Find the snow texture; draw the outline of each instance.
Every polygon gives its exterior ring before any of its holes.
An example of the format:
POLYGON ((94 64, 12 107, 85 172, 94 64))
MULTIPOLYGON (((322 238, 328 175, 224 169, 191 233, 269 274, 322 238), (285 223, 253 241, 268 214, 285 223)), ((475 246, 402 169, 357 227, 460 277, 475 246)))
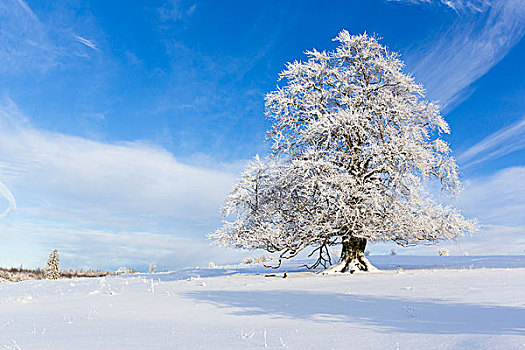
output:
POLYGON ((524 349, 525 343, 525 257, 412 257, 398 256, 369 257, 373 264, 385 270, 378 273, 368 274, 325 276, 298 268, 298 262, 285 263, 280 271, 270 271, 244 265, 187 270, 175 272, 86 279, 29 281, 14 283, 0 283, 0 348, 15 349, 310 349, 524 349), (287 278, 283 278, 284 268, 288 271, 287 278), (450 267, 446 269, 435 269, 440 266, 450 267))

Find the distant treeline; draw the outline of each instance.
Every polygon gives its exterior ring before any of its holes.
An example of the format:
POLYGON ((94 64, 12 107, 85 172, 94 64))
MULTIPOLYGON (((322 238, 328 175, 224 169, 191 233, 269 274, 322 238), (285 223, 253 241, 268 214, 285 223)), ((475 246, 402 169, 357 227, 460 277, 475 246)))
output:
MULTIPOLYGON (((15 282, 27 280, 38 280, 45 279, 44 273, 44 269, 39 268, 35 269, 15 268, 0 268, 0 282, 15 282)), ((60 278, 70 278, 93 277, 101 277, 111 275, 116 275, 120 273, 115 272, 103 271, 90 269, 86 270, 82 269, 78 270, 69 269, 69 270, 59 270, 60 278)))

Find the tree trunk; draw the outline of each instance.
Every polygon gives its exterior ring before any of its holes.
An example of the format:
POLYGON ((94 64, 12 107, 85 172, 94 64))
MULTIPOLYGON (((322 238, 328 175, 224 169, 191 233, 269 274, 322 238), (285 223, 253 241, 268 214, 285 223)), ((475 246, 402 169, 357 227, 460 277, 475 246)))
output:
POLYGON ((350 272, 348 273, 353 273, 357 271, 372 271, 377 270, 368 260, 364 254, 365 248, 367 242, 365 238, 345 238, 342 243, 342 249, 340 259, 338 263, 323 271, 324 274, 341 273, 350 272))

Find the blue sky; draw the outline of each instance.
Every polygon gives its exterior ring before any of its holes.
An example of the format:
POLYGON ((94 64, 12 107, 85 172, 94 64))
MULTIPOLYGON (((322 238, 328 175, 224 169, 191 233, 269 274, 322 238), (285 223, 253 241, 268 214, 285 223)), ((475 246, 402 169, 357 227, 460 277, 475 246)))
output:
MULTIPOLYGON (((522 0, 494 1, 485 0, 303 1, 54 1, 5 0, 0 5, 0 188, 2 210, 0 266, 43 266, 49 251, 58 248, 64 267, 116 268, 123 265, 142 268, 152 263, 172 268, 234 261, 247 253, 209 247, 204 235, 220 224, 219 208, 245 162, 257 153, 264 154, 268 147, 264 139, 269 123, 263 116, 264 94, 277 86, 276 78, 287 61, 304 59, 305 49, 334 49, 332 39, 342 28, 354 33, 376 33, 391 50, 400 52, 407 65, 406 70, 427 88, 428 97, 440 103, 453 132, 448 137, 461 169, 465 189, 457 204, 468 215, 479 219, 483 232, 446 245, 454 254, 524 254, 525 248, 525 75, 523 67, 525 60, 525 4, 522 0)), ((397 251, 401 253, 436 254, 438 246, 397 251)), ((391 247, 380 243, 369 248, 379 254, 389 251, 391 247)))

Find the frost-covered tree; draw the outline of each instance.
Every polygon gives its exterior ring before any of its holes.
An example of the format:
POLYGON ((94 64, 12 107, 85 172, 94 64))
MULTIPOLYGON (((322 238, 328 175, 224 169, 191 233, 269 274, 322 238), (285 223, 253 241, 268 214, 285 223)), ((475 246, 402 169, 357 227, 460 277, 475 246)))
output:
POLYGON ((281 258, 291 258, 307 247, 312 247, 318 258, 314 266, 329 263, 329 246, 342 244, 341 259, 326 272, 350 272, 373 269, 364 254, 367 241, 392 241, 403 246, 435 242, 442 239, 453 239, 476 228, 474 222, 465 219, 457 209, 437 203, 425 188, 432 179, 437 180, 445 192, 457 194, 460 188, 457 166, 448 146, 440 137, 442 133, 449 133, 449 127, 440 114, 438 105, 425 100, 424 89, 409 75, 402 72, 404 65, 397 53, 391 52, 375 38, 366 34, 352 35, 344 30, 333 40, 340 43, 335 51, 307 51, 308 61, 288 63, 280 76, 281 86, 266 96, 266 115, 273 123, 269 136, 273 143, 271 155, 263 162, 258 157, 251 162, 226 200, 224 211, 226 217, 234 217, 210 236, 217 244, 279 252, 281 258))
POLYGON ((47 279, 57 279, 60 277, 59 268, 59 257, 58 252, 55 248, 49 255, 49 259, 48 259, 46 267, 45 266, 44 277, 47 279))

